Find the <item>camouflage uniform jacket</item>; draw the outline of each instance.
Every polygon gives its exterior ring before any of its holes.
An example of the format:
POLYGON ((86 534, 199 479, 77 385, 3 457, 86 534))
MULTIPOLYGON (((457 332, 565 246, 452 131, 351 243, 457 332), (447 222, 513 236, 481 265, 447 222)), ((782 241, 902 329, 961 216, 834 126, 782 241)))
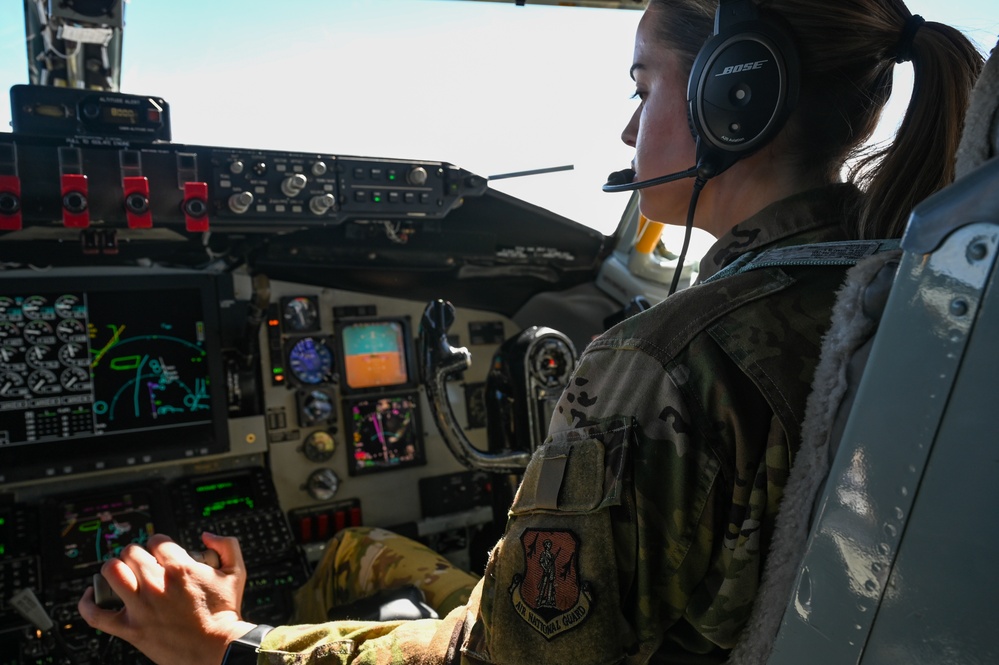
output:
POLYGON ((734 644, 751 610, 782 491, 798 443, 805 402, 843 267, 765 267, 704 283, 705 279, 745 253, 775 247, 844 239, 860 193, 850 185, 835 185, 777 202, 736 226, 713 246, 702 262, 701 283, 616 326, 589 345, 557 407, 547 443, 534 454, 514 502, 506 530, 468 604, 439 621, 348 626, 341 624, 278 628, 266 637, 264 647, 329 654, 266 660, 260 663, 409 662, 520 663, 719 662, 734 644))

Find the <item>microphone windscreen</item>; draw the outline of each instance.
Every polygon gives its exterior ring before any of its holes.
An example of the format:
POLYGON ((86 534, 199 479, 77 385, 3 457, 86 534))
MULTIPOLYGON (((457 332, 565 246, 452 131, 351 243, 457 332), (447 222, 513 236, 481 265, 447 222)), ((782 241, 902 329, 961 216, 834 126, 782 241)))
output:
POLYGON ((611 173, 607 178, 607 185, 616 186, 627 184, 633 182, 636 172, 630 168, 611 173))

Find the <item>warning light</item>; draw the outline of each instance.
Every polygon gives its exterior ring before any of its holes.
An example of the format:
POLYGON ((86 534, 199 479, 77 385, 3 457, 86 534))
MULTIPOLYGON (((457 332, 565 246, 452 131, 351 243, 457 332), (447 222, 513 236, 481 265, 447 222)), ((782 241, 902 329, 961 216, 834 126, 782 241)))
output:
POLYGON ((277 367, 276 367, 272 369, 272 372, 277 375, 282 374, 284 372, 283 368, 277 367))
POLYGON ((268 325, 272 327, 276 327, 280 325, 280 321, 277 319, 271 319, 268 321, 268 325))

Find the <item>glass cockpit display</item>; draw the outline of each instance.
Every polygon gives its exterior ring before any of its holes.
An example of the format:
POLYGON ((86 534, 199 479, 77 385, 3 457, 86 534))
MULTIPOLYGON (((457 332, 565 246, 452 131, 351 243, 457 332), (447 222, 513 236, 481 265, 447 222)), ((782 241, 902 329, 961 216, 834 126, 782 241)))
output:
POLYGON ((133 490, 119 494, 77 501, 67 501, 61 505, 59 540, 61 544, 62 568, 68 572, 81 572, 98 567, 104 562, 117 556, 128 544, 144 545, 155 532, 155 522, 152 496, 141 490, 133 490))
POLYGON ((363 321, 343 324, 339 331, 343 352, 345 389, 352 390, 408 385, 412 380, 408 360, 409 356, 408 349, 409 337, 405 321, 398 320, 363 321))
POLYGON ((216 298, 204 278, 178 279, 167 280, 95 278, 88 282, 65 280, 11 280, 0 288, 0 481, 90 470, 181 456, 181 446, 200 454, 219 451, 228 444, 217 414, 225 400, 217 340, 212 339, 209 330, 217 330, 217 315, 208 303, 216 298))
POLYGON ((346 400, 344 408, 346 424, 348 431, 348 469, 351 475, 356 475, 425 464, 425 459, 420 426, 418 402, 415 394, 387 396, 383 395, 346 400))

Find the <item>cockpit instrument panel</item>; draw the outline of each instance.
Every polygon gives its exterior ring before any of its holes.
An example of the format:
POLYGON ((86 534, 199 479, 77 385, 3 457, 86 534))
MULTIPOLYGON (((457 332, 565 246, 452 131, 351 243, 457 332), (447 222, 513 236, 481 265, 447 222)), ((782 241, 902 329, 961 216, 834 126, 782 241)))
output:
POLYGON ((170 274, 114 270, 98 271, 83 277, 56 269, 44 273, 8 271, 0 282, 0 460, 0 482, 12 482, 226 452, 228 445, 224 415, 226 399, 219 336, 218 297, 214 275, 177 271, 170 274))

